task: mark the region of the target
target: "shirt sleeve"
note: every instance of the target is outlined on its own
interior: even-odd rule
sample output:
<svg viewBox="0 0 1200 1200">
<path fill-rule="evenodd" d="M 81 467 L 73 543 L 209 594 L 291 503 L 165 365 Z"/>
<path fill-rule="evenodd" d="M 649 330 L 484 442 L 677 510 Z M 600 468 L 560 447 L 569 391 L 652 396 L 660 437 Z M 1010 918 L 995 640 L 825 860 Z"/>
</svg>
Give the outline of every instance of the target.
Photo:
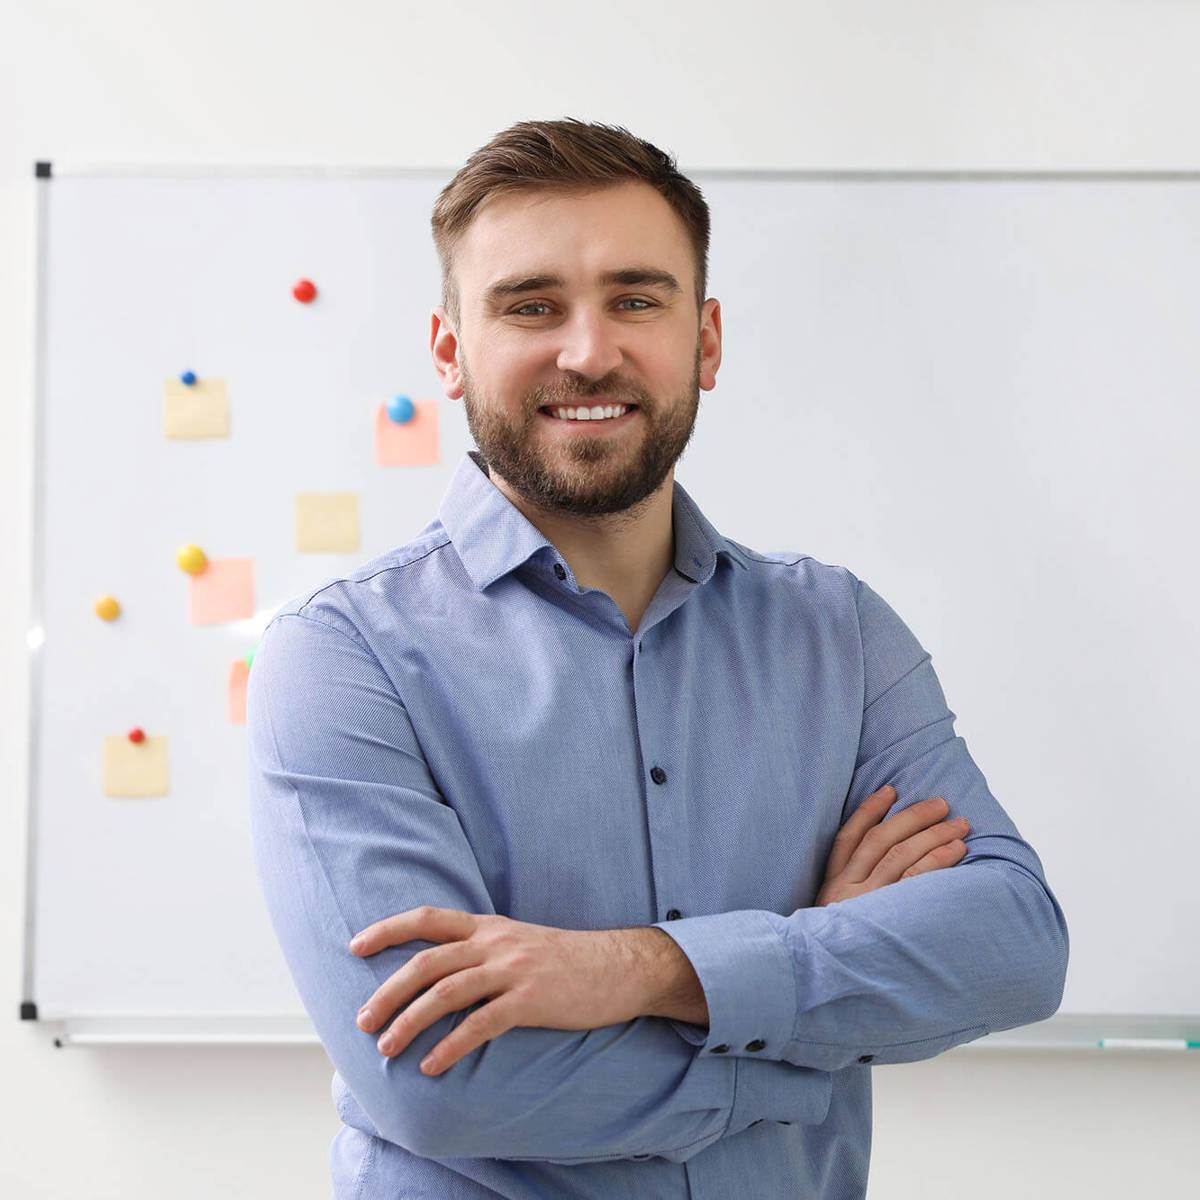
<svg viewBox="0 0 1200 1200">
<path fill-rule="evenodd" d="M 745 910 L 658 923 L 689 956 L 706 994 L 710 1023 L 700 1054 L 754 1054 L 801 1066 L 837 1070 L 856 1063 L 897 1063 L 927 1058 L 975 1037 L 1050 1017 L 1061 1002 L 1069 941 L 1063 915 L 1045 880 L 1038 857 L 992 795 L 954 724 L 928 654 L 892 609 L 866 584 L 851 577 L 858 612 L 865 685 L 859 751 L 841 822 L 871 793 L 889 782 L 898 790 L 893 812 L 938 795 L 970 823 L 966 856 L 954 867 L 920 875 L 829 906 L 804 908 L 790 914 Z M 674 1022 L 678 1034 L 696 1044 L 697 1026 Z"/>
<path fill-rule="evenodd" d="M 354 1105 L 342 1104 L 374 1134 L 426 1157 L 487 1157 L 568 1163 L 657 1156 L 683 1162 L 712 1143 L 763 1118 L 817 1124 L 829 1105 L 830 1077 L 818 1068 L 802 1073 L 776 1061 L 742 1062 L 701 1056 L 660 1017 L 648 1017 L 585 1032 L 516 1027 L 486 1043 L 434 1078 L 421 1074 L 417 1064 L 471 1009 L 441 1018 L 394 1058 L 379 1054 L 376 1035 L 358 1030 L 354 1018 L 366 999 L 428 941 L 413 941 L 363 958 L 348 951 L 350 937 L 379 919 L 426 904 L 485 914 L 495 910 L 458 816 L 436 787 L 400 697 L 377 659 L 346 618 L 322 608 L 320 618 L 290 612 L 276 616 L 257 648 L 248 694 L 249 793 L 254 864 L 273 927 L 301 999 Z"/>
</svg>

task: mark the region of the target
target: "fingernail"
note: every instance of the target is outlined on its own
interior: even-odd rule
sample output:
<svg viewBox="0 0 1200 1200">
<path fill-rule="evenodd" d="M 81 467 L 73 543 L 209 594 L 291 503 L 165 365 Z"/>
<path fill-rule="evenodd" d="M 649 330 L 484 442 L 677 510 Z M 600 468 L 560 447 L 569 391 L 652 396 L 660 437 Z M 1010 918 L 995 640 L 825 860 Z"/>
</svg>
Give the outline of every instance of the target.
<svg viewBox="0 0 1200 1200">
<path fill-rule="evenodd" d="M 382 1052 L 386 1053 L 391 1051 L 395 1044 L 394 1038 L 389 1034 L 381 1038 L 378 1043 L 378 1047 Z"/>
<path fill-rule="evenodd" d="M 350 949 L 353 951 L 360 949 L 365 945 L 366 940 L 364 936 L 360 934 L 355 936 L 349 943 Z"/>
<path fill-rule="evenodd" d="M 373 1020 L 372 1013 L 368 1007 L 364 1007 L 359 1013 L 357 1019 L 358 1025 L 365 1030 L 369 1028 Z"/>
<path fill-rule="evenodd" d="M 434 1073 L 436 1065 L 436 1060 L 431 1054 L 421 1061 L 420 1068 L 425 1074 L 430 1074 Z"/>
</svg>

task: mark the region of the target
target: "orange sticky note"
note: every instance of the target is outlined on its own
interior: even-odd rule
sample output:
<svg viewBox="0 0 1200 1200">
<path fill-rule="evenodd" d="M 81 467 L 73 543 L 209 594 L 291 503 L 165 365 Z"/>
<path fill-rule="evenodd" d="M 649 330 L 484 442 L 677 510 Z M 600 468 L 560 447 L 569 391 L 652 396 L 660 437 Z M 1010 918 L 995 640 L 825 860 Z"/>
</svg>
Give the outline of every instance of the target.
<svg viewBox="0 0 1200 1200">
<path fill-rule="evenodd" d="M 431 465 L 439 462 L 439 401 L 419 400 L 414 402 L 415 414 L 410 421 L 403 423 L 394 422 L 388 417 L 385 403 L 380 403 L 376 411 L 375 430 L 375 460 L 378 465 Z"/>
<path fill-rule="evenodd" d="M 243 657 L 232 661 L 228 674 L 227 697 L 227 718 L 230 723 L 246 723 L 246 706 L 249 669 Z"/>
<path fill-rule="evenodd" d="M 190 621 L 195 624 L 208 624 L 229 622 L 249 618 L 254 614 L 253 559 L 246 558 L 209 559 L 204 571 L 190 577 Z"/>
</svg>

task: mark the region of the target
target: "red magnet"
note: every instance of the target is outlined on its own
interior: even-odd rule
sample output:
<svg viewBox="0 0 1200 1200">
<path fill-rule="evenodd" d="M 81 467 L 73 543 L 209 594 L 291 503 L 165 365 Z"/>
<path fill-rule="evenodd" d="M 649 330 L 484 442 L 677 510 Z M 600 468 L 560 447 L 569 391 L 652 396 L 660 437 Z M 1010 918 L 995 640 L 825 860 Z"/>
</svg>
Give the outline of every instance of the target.
<svg viewBox="0 0 1200 1200">
<path fill-rule="evenodd" d="M 297 282 L 293 288 L 293 294 L 296 299 L 303 303 L 310 303 L 316 297 L 317 291 L 316 286 L 310 281 L 306 279 L 302 279 Z"/>
<path fill-rule="evenodd" d="M 136 727 L 129 732 L 128 737 L 130 741 L 136 744 L 144 741 L 145 737 L 144 731 L 140 727 Z"/>
</svg>

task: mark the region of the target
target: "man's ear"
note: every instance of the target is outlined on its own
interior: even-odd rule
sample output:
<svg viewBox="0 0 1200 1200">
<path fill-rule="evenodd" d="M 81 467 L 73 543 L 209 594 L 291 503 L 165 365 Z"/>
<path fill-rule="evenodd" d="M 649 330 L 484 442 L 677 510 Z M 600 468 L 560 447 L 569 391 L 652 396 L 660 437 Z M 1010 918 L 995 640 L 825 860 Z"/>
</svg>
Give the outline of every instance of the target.
<svg viewBox="0 0 1200 1200">
<path fill-rule="evenodd" d="M 708 298 L 701 310 L 700 335 L 700 372 L 699 385 L 702 390 L 712 390 L 716 385 L 716 374 L 721 362 L 722 329 L 720 304 L 715 298 Z"/>
<path fill-rule="evenodd" d="M 439 305 L 433 309 L 431 320 L 430 350 L 434 367 L 442 383 L 444 394 L 450 399 L 460 399 L 463 394 L 458 338 L 448 314 L 443 306 Z"/>
</svg>

